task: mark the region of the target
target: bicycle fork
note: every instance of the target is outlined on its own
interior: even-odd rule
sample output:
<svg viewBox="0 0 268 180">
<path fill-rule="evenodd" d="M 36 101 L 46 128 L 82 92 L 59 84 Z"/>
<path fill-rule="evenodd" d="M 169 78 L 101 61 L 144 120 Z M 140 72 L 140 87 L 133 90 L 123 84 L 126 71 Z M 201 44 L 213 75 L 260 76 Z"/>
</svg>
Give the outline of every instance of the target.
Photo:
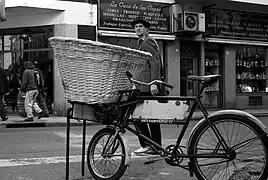
<svg viewBox="0 0 268 180">
<path fill-rule="evenodd" d="M 119 145 L 119 142 L 117 142 L 117 139 L 120 138 L 122 139 L 124 151 L 126 153 L 121 155 L 125 157 L 126 155 L 124 164 L 128 166 L 130 165 L 131 159 L 131 152 L 127 144 L 127 140 L 125 134 L 120 131 L 120 129 L 115 129 L 115 133 L 110 135 L 104 147 L 104 149 L 102 153 L 101 152 L 101 156 L 106 157 L 112 157 L 116 151 Z"/>
</svg>

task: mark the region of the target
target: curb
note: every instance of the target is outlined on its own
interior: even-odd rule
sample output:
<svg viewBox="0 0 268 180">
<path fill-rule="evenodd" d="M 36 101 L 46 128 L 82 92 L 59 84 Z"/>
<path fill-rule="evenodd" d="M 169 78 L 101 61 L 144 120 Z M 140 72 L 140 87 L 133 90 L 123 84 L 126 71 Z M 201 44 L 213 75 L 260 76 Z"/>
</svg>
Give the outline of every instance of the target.
<svg viewBox="0 0 268 180">
<path fill-rule="evenodd" d="M 26 122 L 25 122 L 22 120 L 9 120 L 0 122 L 0 127 L 3 128 L 24 128 L 43 127 L 65 127 L 67 126 L 66 117 L 65 118 L 64 116 L 65 120 L 57 121 L 53 121 L 53 117 L 50 118 L 52 119 L 42 121 Z M 245 111 L 256 117 L 268 117 L 268 112 L 251 112 Z M 70 126 L 83 126 L 83 120 L 78 121 L 73 119 L 71 119 Z M 194 121 L 198 121 L 202 119 L 203 117 L 203 115 L 199 113 L 195 114 L 194 114 L 191 120 Z M 101 125 L 103 124 L 93 121 L 86 121 L 86 126 L 96 126 Z"/>
<path fill-rule="evenodd" d="M 12 121 L 8 122 L 2 122 L 4 123 L 0 124 L 0 127 L 5 128 L 24 128 L 41 127 L 66 127 L 67 125 L 67 123 L 65 122 L 36 122 L 38 121 L 33 122 L 15 121 Z M 92 126 L 101 125 L 100 123 L 94 122 L 88 122 L 90 121 L 86 122 L 86 126 Z M 71 121 L 70 126 L 83 126 L 83 122 L 72 122 Z"/>
</svg>

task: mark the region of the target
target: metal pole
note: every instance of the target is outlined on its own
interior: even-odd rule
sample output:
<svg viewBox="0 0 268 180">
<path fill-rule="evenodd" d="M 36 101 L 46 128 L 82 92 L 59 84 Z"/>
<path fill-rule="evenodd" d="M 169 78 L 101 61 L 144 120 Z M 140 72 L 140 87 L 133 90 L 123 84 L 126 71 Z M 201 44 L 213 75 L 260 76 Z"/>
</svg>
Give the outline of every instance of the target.
<svg viewBox="0 0 268 180">
<path fill-rule="evenodd" d="M 1 38 L 2 44 L 1 50 L 2 49 L 1 57 L 2 55 L 1 60 L 3 62 L 0 63 L 2 66 L 3 69 L 4 67 L 4 63 L 5 65 L 4 58 L 4 31 L 2 31 Z"/>
<path fill-rule="evenodd" d="M 83 120 L 83 135 L 82 150 L 82 164 L 81 169 L 82 177 L 86 176 L 85 175 L 85 150 L 86 136 L 86 120 Z"/>
<path fill-rule="evenodd" d="M 70 138 L 70 119 L 72 108 L 69 108 L 67 111 L 67 121 L 66 136 L 66 178 L 64 179 L 69 180 L 69 154 Z"/>
</svg>

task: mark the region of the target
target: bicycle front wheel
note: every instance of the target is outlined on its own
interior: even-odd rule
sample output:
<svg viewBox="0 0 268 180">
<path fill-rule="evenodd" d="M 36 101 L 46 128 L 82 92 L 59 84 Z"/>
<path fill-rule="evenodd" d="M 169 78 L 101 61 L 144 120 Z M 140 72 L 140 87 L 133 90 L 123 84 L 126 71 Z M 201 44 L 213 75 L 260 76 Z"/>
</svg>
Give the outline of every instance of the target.
<svg viewBox="0 0 268 180">
<path fill-rule="evenodd" d="M 190 140 L 188 149 L 188 153 L 194 157 L 190 158 L 192 168 L 196 176 L 200 180 L 266 180 L 268 170 L 267 161 L 268 139 L 266 134 L 256 123 L 249 119 L 244 117 L 233 115 L 222 115 L 210 118 L 212 125 L 211 127 L 208 122 L 203 123 L 195 132 Z M 224 150 L 223 146 L 212 129 L 212 126 L 216 127 L 226 143 L 228 150 Z"/>
<path fill-rule="evenodd" d="M 88 147 L 87 158 L 88 168 L 90 172 L 94 179 L 99 180 L 116 180 L 120 179 L 123 175 L 127 167 L 125 164 L 126 155 L 127 156 L 122 138 L 118 135 L 119 136 L 114 137 L 115 131 L 109 128 L 104 128 L 97 132 L 92 138 L 90 142 Z"/>
</svg>

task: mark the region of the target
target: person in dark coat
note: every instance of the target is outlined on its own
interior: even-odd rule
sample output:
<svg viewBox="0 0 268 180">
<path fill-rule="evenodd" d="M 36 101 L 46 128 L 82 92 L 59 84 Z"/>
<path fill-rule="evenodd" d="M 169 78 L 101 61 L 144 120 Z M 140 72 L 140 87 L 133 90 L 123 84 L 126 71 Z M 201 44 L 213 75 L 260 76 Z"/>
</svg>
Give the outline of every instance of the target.
<svg viewBox="0 0 268 180">
<path fill-rule="evenodd" d="M 137 19 L 131 22 L 132 27 L 135 29 L 135 32 L 139 39 L 138 40 L 138 48 L 139 50 L 151 53 L 152 57 L 148 59 L 144 66 L 143 67 L 138 77 L 138 80 L 145 82 L 150 82 L 157 79 L 160 80 L 161 78 L 160 72 L 161 70 L 161 61 L 159 47 L 155 39 L 149 35 L 148 30 L 150 26 L 149 22 L 143 19 Z M 160 124 L 153 123 L 149 124 L 145 123 L 137 123 L 136 125 L 139 130 L 146 136 L 149 137 L 155 142 L 161 146 L 162 144 L 161 131 Z M 137 153 L 135 154 L 142 153 L 154 153 L 140 137 L 139 140 L 141 146 L 142 147 L 133 152 Z M 146 86 L 142 86 L 141 89 L 141 95 L 151 95 L 150 91 L 150 87 Z"/>
<path fill-rule="evenodd" d="M 21 86 L 21 82 L 20 78 L 21 79 L 19 75 L 19 71 L 17 65 L 15 64 L 9 72 L 10 76 L 8 77 L 10 77 L 9 84 L 10 91 L 8 97 L 7 97 L 10 104 L 8 104 L 12 106 L 12 110 L 15 111 L 17 107 L 17 98 L 19 91 L 19 90 Z"/>
<path fill-rule="evenodd" d="M 0 89 L 0 111 L 1 119 L 2 121 L 6 121 L 8 119 L 7 112 L 4 105 L 3 101 L 4 97 L 5 94 L 8 93 L 9 89 L 8 84 L 8 75 L 6 71 L 0 66 L 0 86 L 1 84 Z M 0 64 L 1 66 L 1 62 Z"/>
<path fill-rule="evenodd" d="M 29 61 L 26 61 L 24 64 L 26 70 L 23 73 L 22 83 L 21 90 L 22 92 L 26 92 L 25 103 L 25 109 L 27 116 L 27 118 L 23 121 L 34 121 L 33 112 L 33 108 L 38 114 L 38 119 L 44 117 L 44 112 L 40 108 L 37 103 L 36 98 L 38 95 L 38 85 L 36 81 L 36 72 L 34 68 L 33 62 Z"/>
</svg>

